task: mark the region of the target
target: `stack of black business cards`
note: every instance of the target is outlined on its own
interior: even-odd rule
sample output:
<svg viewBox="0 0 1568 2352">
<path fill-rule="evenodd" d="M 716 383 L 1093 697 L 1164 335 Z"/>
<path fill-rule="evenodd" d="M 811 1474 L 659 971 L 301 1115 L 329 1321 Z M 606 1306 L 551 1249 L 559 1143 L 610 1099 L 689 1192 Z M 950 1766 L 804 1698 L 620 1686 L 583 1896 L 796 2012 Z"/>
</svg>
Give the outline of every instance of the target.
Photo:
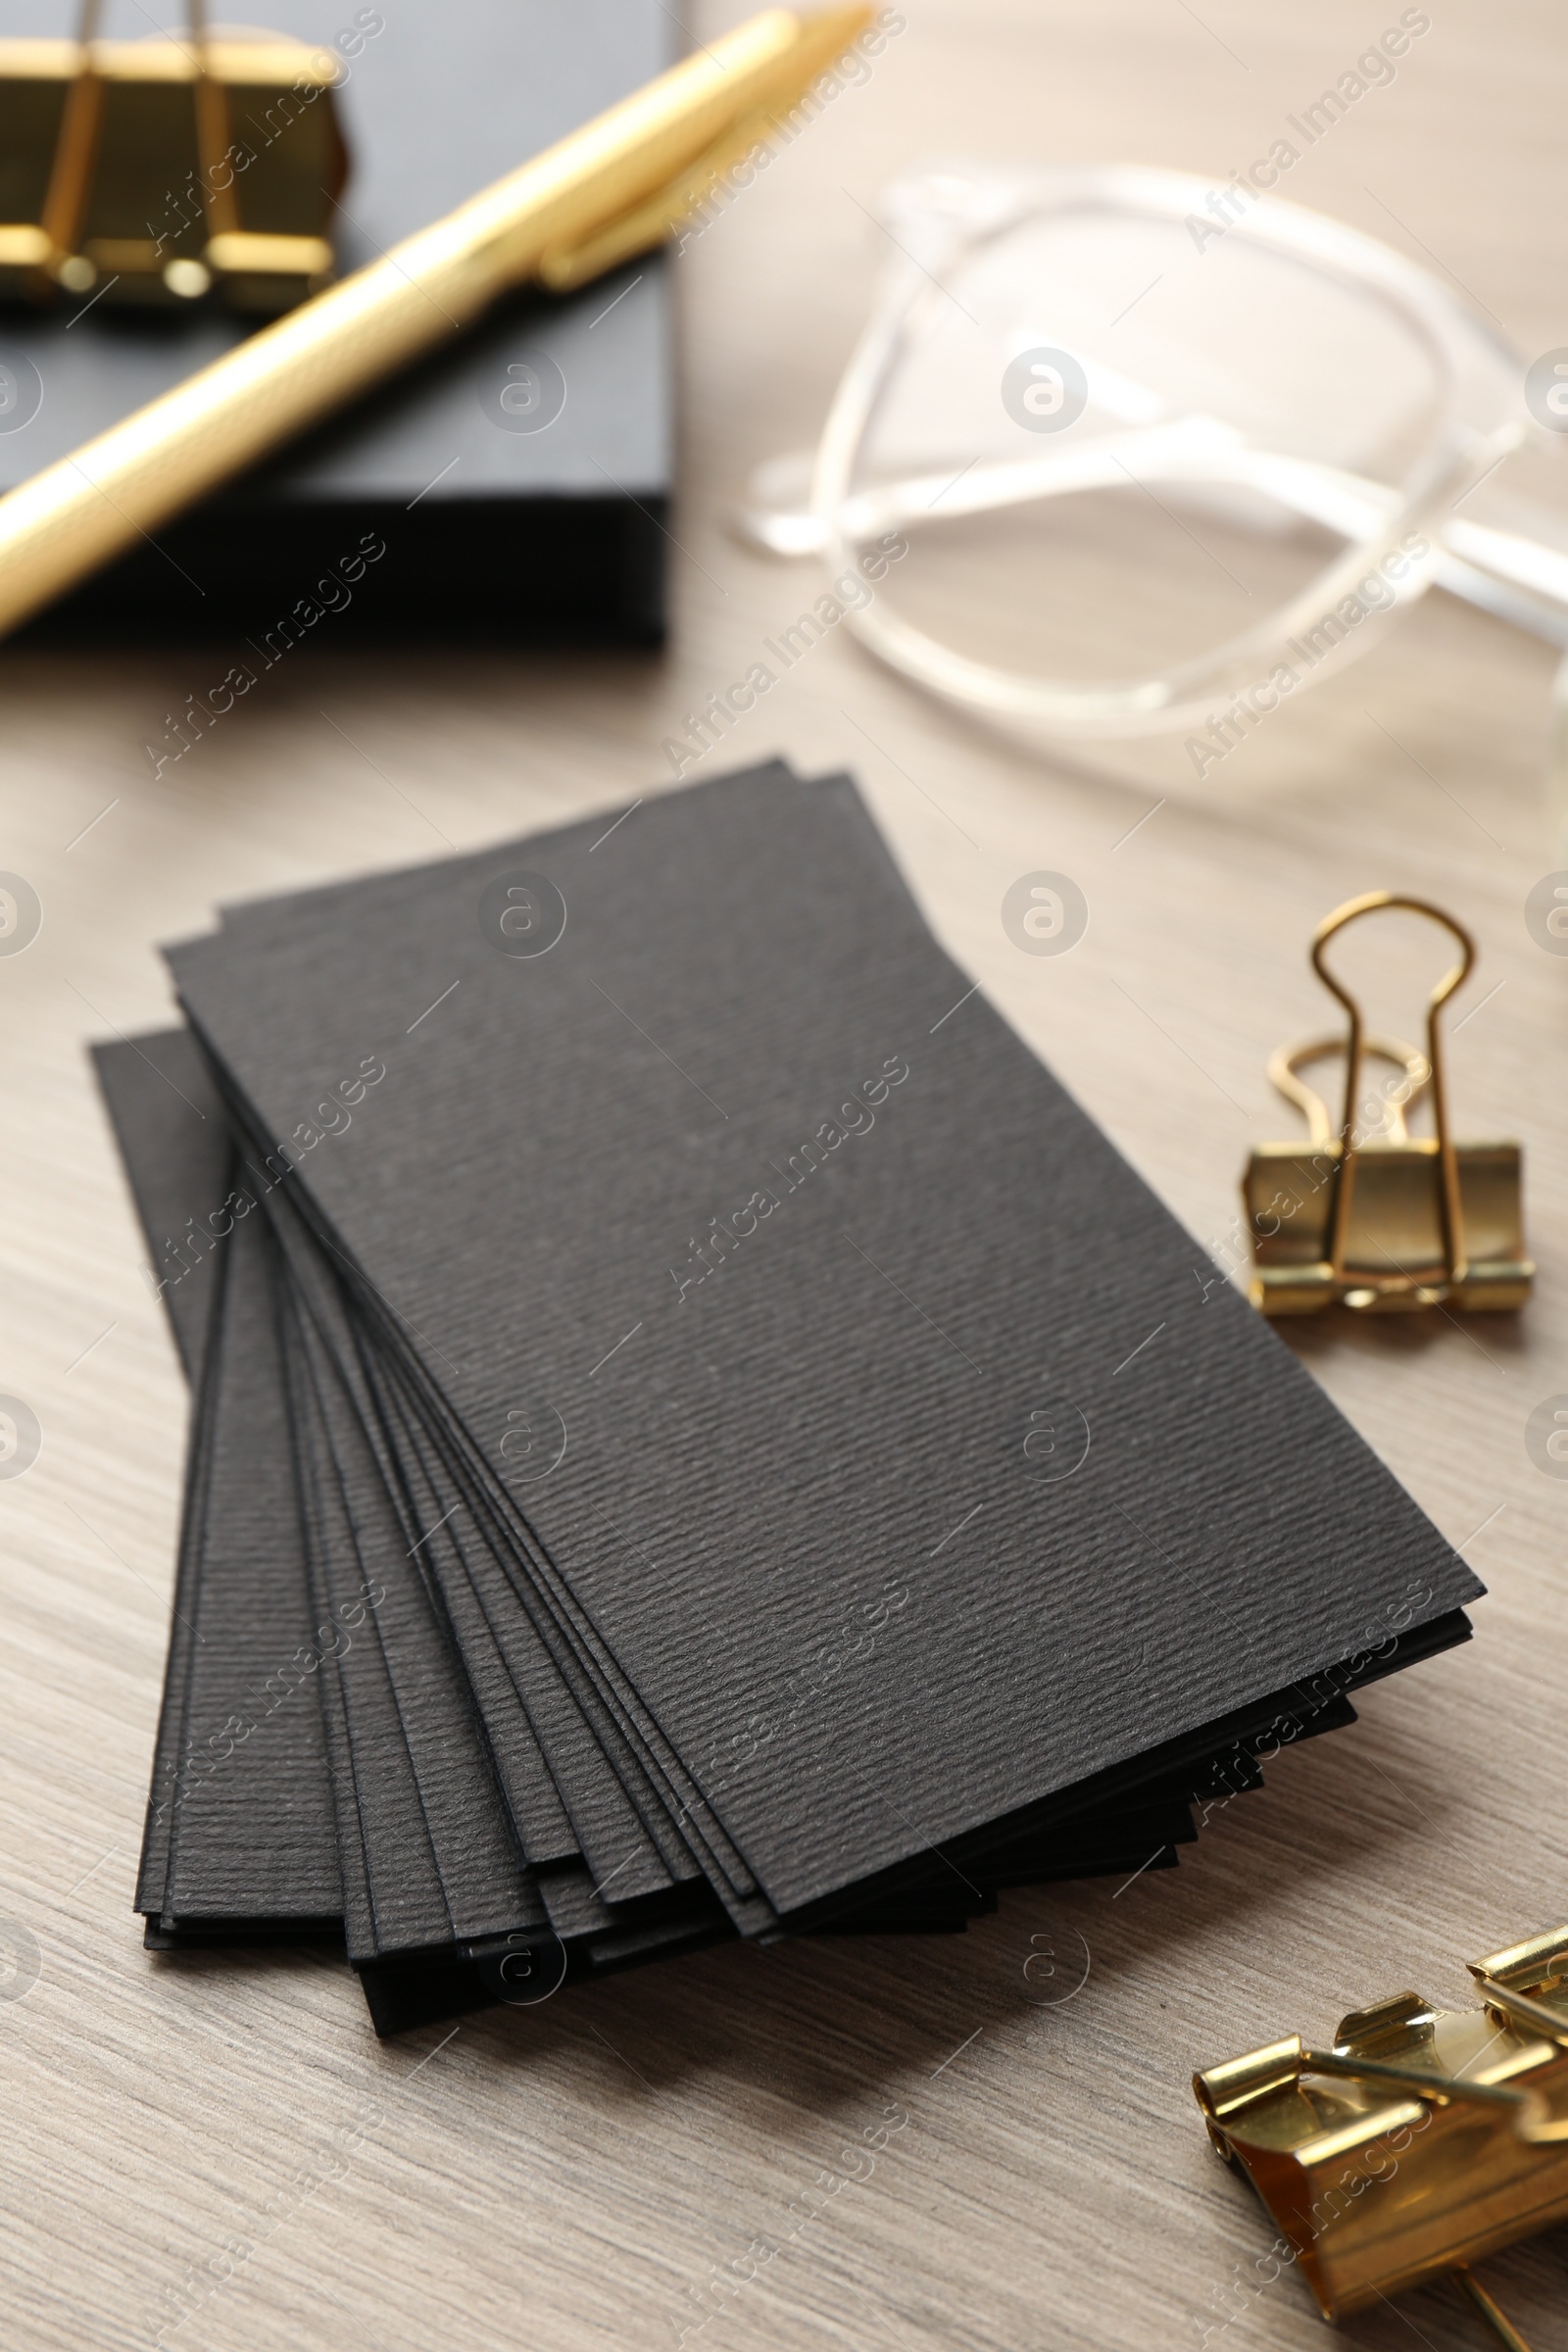
<svg viewBox="0 0 1568 2352">
<path fill-rule="evenodd" d="M 382 2032 L 728 1936 L 957 1930 L 1014 1885 L 1172 1864 L 1203 1797 L 1253 1786 L 1280 1743 L 1351 1722 L 1353 1688 L 1464 1638 L 1477 1581 L 1294 1360 L 929 935 L 851 782 L 768 766 L 498 850 L 230 909 L 216 933 L 169 951 L 188 1028 L 100 1051 L 100 1071 L 194 1392 L 188 1494 L 139 1902 L 154 1945 L 341 1935 Z"/>
</svg>

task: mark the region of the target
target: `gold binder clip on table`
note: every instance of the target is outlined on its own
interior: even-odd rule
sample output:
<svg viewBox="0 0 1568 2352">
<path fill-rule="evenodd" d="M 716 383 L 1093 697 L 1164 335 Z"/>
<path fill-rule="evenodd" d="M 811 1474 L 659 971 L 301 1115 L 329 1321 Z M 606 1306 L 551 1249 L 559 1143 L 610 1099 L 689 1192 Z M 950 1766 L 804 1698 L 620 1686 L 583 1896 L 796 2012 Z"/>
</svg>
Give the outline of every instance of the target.
<svg viewBox="0 0 1568 2352">
<path fill-rule="evenodd" d="M 328 283 L 334 264 L 326 228 L 347 173 L 347 155 L 335 113 L 336 58 L 276 33 L 211 38 L 200 0 L 192 0 L 189 35 L 117 42 L 98 39 L 101 0 L 83 0 L 77 40 L 0 40 L 0 297 L 46 303 L 60 291 L 120 302 L 178 308 L 218 288 L 231 306 L 249 313 L 279 314 Z"/>
<path fill-rule="evenodd" d="M 1307 1115 L 1307 1142 L 1265 1144 L 1252 1151 L 1242 1184 L 1255 1262 L 1250 1297 L 1268 1315 L 1307 1313 L 1338 1303 L 1362 1311 L 1413 1310 L 1450 1302 L 1467 1310 L 1517 1309 L 1530 1295 L 1535 1270 L 1523 1248 L 1520 1146 L 1508 1141 L 1454 1144 L 1449 1126 L 1438 1015 L 1475 964 L 1475 944 L 1456 920 L 1426 901 L 1376 891 L 1343 905 L 1318 927 L 1310 954 L 1314 969 L 1349 1016 L 1346 1040 L 1321 1039 L 1274 1054 L 1268 1071 L 1278 1090 Z M 1404 908 L 1437 922 L 1456 939 L 1461 954 L 1429 999 L 1426 1052 L 1395 1039 L 1365 1033 L 1358 1004 L 1327 967 L 1323 952 L 1336 934 L 1366 913 Z M 1344 1105 L 1337 1137 L 1325 1102 L 1298 1075 L 1301 1066 L 1343 1052 L 1346 1064 Z M 1381 1090 L 1379 1130 L 1368 1135 L 1360 1096 L 1363 1062 L 1370 1054 L 1400 1073 Z M 1430 1097 L 1434 1134 L 1410 1136 L 1405 1111 L 1425 1093 Z"/>
<path fill-rule="evenodd" d="M 1218 2154 L 1251 2181 L 1282 2235 L 1274 2251 L 1299 2267 L 1327 2319 L 1337 2322 L 1432 2278 L 1447 2273 L 1511 2352 L 1529 2350 L 1467 2267 L 1568 2217 L 1568 1926 L 1468 1965 L 1486 2003 L 1480 2010 L 1444 2012 L 1411 1990 L 1342 2020 L 1331 2051 L 1310 2050 L 1295 2035 L 1194 2076 L 1194 2088 Z"/>
</svg>

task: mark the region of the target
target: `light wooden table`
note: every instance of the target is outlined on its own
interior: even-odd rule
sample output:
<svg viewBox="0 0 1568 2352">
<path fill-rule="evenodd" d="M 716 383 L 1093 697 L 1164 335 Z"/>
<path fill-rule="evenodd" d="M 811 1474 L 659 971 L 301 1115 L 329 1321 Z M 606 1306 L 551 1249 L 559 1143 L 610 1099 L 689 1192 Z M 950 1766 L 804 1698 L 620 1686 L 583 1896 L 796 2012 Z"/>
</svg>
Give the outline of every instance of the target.
<svg viewBox="0 0 1568 2352">
<path fill-rule="evenodd" d="M 1528 1411 L 1568 1383 L 1568 1160 L 1562 966 L 1531 944 L 1521 905 L 1553 853 L 1542 803 L 1550 654 L 1437 597 L 1369 664 L 1291 709 L 1205 799 L 1176 797 L 1118 850 L 1154 794 L 1002 749 L 885 678 L 841 635 L 782 683 L 734 751 L 855 766 L 935 927 L 1201 1240 L 1226 1232 L 1248 1140 L 1281 1131 L 1263 1057 L 1322 1016 L 1301 955 L 1316 918 L 1352 890 L 1403 883 L 1449 901 L 1479 931 L 1492 1000 L 1455 1040 L 1453 1084 L 1466 1126 L 1525 1137 L 1539 1295 L 1516 1328 L 1412 1324 L 1298 1335 L 1311 1368 L 1489 1582 L 1472 1645 L 1367 1696 L 1360 1727 L 1280 1760 L 1266 1789 L 1218 1814 L 1177 1873 L 1015 1896 L 965 1938 L 731 1949 L 381 2048 L 349 1974 L 318 1954 L 163 1963 L 144 1954 L 128 1908 L 163 1660 L 185 1399 L 82 1051 L 86 1040 L 158 1022 L 169 1000 L 154 943 L 204 926 L 219 900 L 482 843 L 661 789 L 661 738 L 797 607 L 797 581 L 725 536 L 723 507 L 754 462 L 809 436 L 862 313 L 877 238 L 858 205 L 908 160 L 934 152 L 1165 162 L 1223 179 L 1399 13 L 1337 0 L 1291 12 L 1256 0 L 907 0 L 908 31 L 680 263 L 686 445 L 669 660 L 381 657 L 303 650 L 201 753 L 154 783 L 140 748 L 205 668 L 178 648 L 132 660 L 0 653 L 0 865 L 27 876 L 47 906 L 37 945 L 0 967 L 6 1115 L 0 1208 L 7 1302 L 0 1387 L 29 1400 L 45 1430 L 36 1468 L 1 1488 L 3 1913 L 37 1938 L 40 1977 L 1 2010 L 7 2342 L 25 2347 L 144 2346 L 184 2311 L 178 2352 L 605 2345 L 668 2352 L 708 2309 L 702 2352 L 837 2345 L 1178 2352 L 1205 2341 L 1248 2352 L 1323 2342 L 1303 2284 L 1289 2274 L 1241 2307 L 1222 2292 L 1269 2238 L 1253 2202 L 1209 2156 L 1187 2084 L 1192 2068 L 1410 1984 L 1463 1999 L 1462 1962 L 1563 1915 L 1565 1502 L 1524 1451 Z M 1289 192 L 1456 271 L 1530 355 L 1566 343 L 1565 27 L 1550 0 L 1433 0 L 1433 27 L 1386 88 L 1300 164 Z M 1043 864 L 1075 874 L 1096 909 L 1082 949 L 1056 962 L 1019 956 L 998 919 L 1006 884 Z M 909 2118 L 873 2174 L 741 2283 L 841 2143 L 893 2103 Z M 1535 2345 L 1568 2347 L 1568 2234 L 1491 2266 Z M 1476 2323 L 1436 2289 L 1349 2328 L 1364 2347 L 1474 2346 Z M 1038 2006 L 1022 1969 L 1042 1936 L 1053 1941 L 1075 1998 Z"/>
</svg>

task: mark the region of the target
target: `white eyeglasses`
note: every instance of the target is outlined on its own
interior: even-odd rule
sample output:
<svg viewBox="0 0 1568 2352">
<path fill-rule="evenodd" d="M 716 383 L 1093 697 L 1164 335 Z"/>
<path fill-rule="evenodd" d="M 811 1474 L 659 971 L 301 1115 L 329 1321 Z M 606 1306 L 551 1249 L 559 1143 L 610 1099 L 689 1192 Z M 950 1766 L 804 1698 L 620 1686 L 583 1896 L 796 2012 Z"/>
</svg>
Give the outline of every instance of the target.
<svg viewBox="0 0 1568 2352">
<path fill-rule="evenodd" d="M 1434 583 L 1568 648 L 1568 513 L 1513 502 L 1489 482 L 1485 522 L 1462 512 L 1466 497 L 1531 437 L 1568 433 L 1568 352 L 1527 369 L 1477 307 L 1375 239 L 1276 199 L 1168 172 L 1121 168 L 1006 174 L 957 164 L 898 182 L 883 199 L 892 267 L 830 411 L 816 457 L 777 460 L 755 476 L 738 527 L 777 555 L 822 554 L 830 574 L 858 583 L 845 618 L 874 654 L 915 682 L 976 711 L 1053 738 L 1113 738 L 1248 723 L 1377 642 L 1392 619 Z M 1135 646 L 1112 675 L 1102 648 Z"/>
</svg>

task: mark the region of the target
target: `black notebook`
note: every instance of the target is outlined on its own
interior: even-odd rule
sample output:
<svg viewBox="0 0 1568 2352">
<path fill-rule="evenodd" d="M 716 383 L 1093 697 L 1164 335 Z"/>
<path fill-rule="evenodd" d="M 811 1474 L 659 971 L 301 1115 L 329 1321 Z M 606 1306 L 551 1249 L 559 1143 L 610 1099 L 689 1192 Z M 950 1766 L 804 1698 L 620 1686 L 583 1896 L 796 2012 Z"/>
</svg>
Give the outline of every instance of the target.
<svg viewBox="0 0 1568 2352">
<path fill-rule="evenodd" d="M 100 1056 L 158 1269 L 203 1285 L 184 1550 L 176 1620 L 140 1904 L 161 1942 L 318 1929 L 342 1934 L 383 2028 L 727 1936 L 952 1930 L 1028 1881 L 1173 1863 L 1202 1792 L 1256 1785 L 1260 1756 L 1351 1720 L 1354 1688 L 1463 1637 L 1477 1581 L 1260 1318 L 1205 1271 L 1195 1244 L 930 936 L 849 778 L 804 781 L 777 763 L 494 851 L 232 909 L 218 932 L 169 954 L 191 1032 Z M 213 1126 L 233 1149 L 219 1214 L 187 1205 L 172 1258 L 157 1224 L 213 1178 Z M 291 1540 L 259 1555 L 286 1492 Z M 272 1659 L 289 1625 L 296 1683 Z"/>
<path fill-rule="evenodd" d="M 160 532 L 29 624 L 32 639 L 217 636 L 228 649 L 200 681 L 196 714 L 172 712 L 151 756 L 178 758 L 184 739 L 172 722 L 198 734 L 300 643 L 340 645 L 397 635 L 500 640 L 662 638 L 665 537 L 662 529 L 672 467 L 673 395 L 667 264 L 655 253 L 562 300 L 527 290 Z M 341 275 L 377 257 L 597 115 L 673 64 L 680 43 L 676 15 L 662 0 L 401 0 L 399 5 L 321 9 L 317 0 L 275 0 L 262 13 L 270 27 L 323 46 L 344 81 L 335 101 L 353 164 L 332 231 Z M 35 415 L 0 418 L 0 492 L 16 486 L 235 346 L 256 321 L 214 303 L 194 316 L 66 297 L 44 312 L 23 303 L 0 309 L 0 360 L 41 389 Z M 75 29 L 72 0 L 11 0 L 6 30 L 57 35 Z M 154 30 L 153 17 L 128 6 L 105 13 L 107 36 L 135 39 Z M 535 368 L 546 405 L 517 412 L 514 371 Z M 236 138 L 265 148 L 267 134 L 240 110 Z M 169 219 L 183 220 L 191 197 L 175 184 Z"/>
</svg>

